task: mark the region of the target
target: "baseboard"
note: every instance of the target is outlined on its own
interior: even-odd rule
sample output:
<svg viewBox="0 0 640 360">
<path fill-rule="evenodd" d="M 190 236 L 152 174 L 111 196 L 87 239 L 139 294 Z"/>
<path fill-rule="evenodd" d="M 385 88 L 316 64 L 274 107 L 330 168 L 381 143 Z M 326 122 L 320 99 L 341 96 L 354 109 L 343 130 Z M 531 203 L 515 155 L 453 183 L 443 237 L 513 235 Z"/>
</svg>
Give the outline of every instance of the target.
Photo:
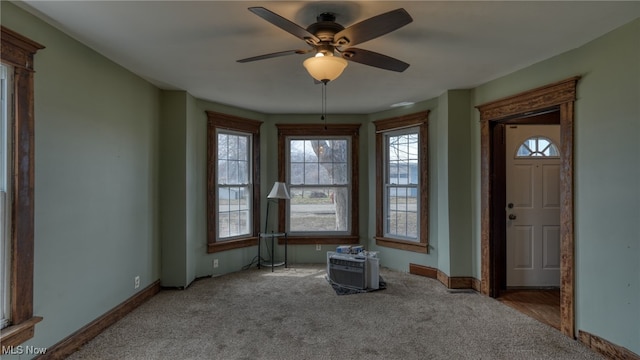
<svg viewBox="0 0 640 360">
<path fill-rule="evenodd" d="M 446 274 L 438 269 L 422 265 L 410 263 L 409 266 L 409 273 L 426 277 L 436 279 L 449 289 L 472 289 L 476 291 L 480 291 L 480 281 L 472 277 L 450 277 Z"/>
<path fill-rule="evenodd" d="M 47 349 L 47 353 L 36 358 L 40 360 L 61 359 L 66 358 L 99 334 L 155 295 L 161 290 L 160 281 L 158 280 L 134 295 L 119 305 L 83 327 L 58 343 Z"/>
<path fill-rule="evenodd" d="M 600 337 L 581 330 L 579 330 L 579 341 L 584 344 L 592 350 L 604 356 L 608 359 L 617 360 L 640 360 L 640 356 L 625 348 L 610 342 Z"/>
</svg>

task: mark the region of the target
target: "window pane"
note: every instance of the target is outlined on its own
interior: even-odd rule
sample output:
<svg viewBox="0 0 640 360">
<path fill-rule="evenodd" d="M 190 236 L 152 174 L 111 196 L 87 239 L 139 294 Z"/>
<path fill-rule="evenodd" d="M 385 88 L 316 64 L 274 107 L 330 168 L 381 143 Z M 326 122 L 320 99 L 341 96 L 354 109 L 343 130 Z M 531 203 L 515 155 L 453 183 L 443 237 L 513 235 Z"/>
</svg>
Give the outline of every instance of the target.
<svg viewBox="0 0 640 360">
<path fill-rule="evenodd" d="M 401 133 L 396 132 L 385 136 L 386 151 L 387 157 L 385 167 L 385 196 L 384 211 L 385 215 L 384 228 L 385 236 L 407 240 L 418 240 L 419 228 L 418 188 L 419 160 L 418 154 L 419 150 L 418 134 L 416 129 L 408 129 Z"/>
<path fill-rule="evenodd" d="M 524 141 L 518 149 L 516 153 L 516 157 L 559 157 L 559 153 L 557 145 L 555 144 L 549 139 L 539 136 L 535 136 Z"/>
<path fill-rule="evenodd" d="M 304 164 L 298 163 L 292 163 L 291 166 L 290 183 L 293 184 L 303 184 L 304 182 Z"/>
<path fill-rule="evenodd" d="M 325 232 L 348 231 L 348 211 L 339 210 L 342 205 L 345 210 L 348 206 L 348 187 L 300 187 L 290 186 L 290 225 L 289 231 L 294 232 Z"/>
<path fill-rule="evenodd" d="M 304 150 L 305 148 L 304 141 L 300 140 L 292 140 L 290 143 L 290 160 L 292 163 L 297 162 L 304 162 Z"/>
<path fill-rule="evenodd" d="M 222 187 L 219 192 L 219 209 L 218 218 L 219 238 L 226 238 L 249 234 L 250 224 L 250 217 L 249 187 Z"/>
<path fill-rule="evenodd" d="M 250 135 L 218 131 L 218 145 L 217 178 L 218 196 L 217 200 L 218 206 L 217 219 L 218 239 L 222 240 L 244 235 L 251 234 L 251 187 L 250 181 L 251 177 L 250 144 Z"/>
<path fill-rule="evenodd" d="M 419 227 L 418 221 L 417 192 L 417 187 L 409 187 L 395 186 L 388 188 L 386 200 L 387 206 L 387 227 L 386 232 L 388 236 L 412 239 L 417 239 Z"/>
<path fill-rule="evenodd" d="M 310 138 L 306 139 L 289 139 L 288 173 L 291 199 L 288 203 L 289 216 L 288 231 L 293 232 L 346 232 L 350 230 L 350 196 L 349 192 L 350 174 L 349 164 L 347 160 L 349 155 L 349 140 L 336 138 Z"/>
</svg>

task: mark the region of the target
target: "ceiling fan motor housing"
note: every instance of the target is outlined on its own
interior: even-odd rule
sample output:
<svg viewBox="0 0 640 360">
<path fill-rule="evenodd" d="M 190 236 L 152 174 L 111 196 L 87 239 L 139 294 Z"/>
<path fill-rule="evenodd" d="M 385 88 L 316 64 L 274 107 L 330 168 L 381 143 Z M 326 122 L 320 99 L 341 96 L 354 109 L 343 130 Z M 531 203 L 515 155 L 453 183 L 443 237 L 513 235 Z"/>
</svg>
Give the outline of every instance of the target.
<svg viewBox="0 0 640 360">
<path fill-rule="evenodd" d="M 340 31 L 345 30 L 343 26 L 335 22 L 335 13 L 324 12 L 317 16 L 317 22 L 312 24 L 308 26 L 306 30 L 322 41 L 319 43 L 315 43 L 311 42 L 310 45 L 318 46 L 317 45 L 323 46 L 330 45 L 333 49 L 333 45 L 339 45 L 334 43 L 334 35 Z M 319 47 L 318 49 L 319 53 L 321 50 Z M 306 41 L 309 42 L 310 38 Z"/>
</svg>

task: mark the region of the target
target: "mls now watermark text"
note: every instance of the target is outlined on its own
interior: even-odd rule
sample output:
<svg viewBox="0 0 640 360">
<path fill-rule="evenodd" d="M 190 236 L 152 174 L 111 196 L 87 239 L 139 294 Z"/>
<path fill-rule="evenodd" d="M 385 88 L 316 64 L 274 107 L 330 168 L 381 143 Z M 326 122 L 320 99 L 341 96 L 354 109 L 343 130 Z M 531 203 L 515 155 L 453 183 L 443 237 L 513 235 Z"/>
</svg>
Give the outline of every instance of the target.
<svg viewBox="0 0 640 360">
<path fill-rule="evenodd" d="M 20 346 L 2 346 L 1 350 L 2 350 L 1 354 L 4 355 L 41 355 L 46 354 L 47 348 L 43 347 L 27 346 L 18 345 Z"/>
</svg>

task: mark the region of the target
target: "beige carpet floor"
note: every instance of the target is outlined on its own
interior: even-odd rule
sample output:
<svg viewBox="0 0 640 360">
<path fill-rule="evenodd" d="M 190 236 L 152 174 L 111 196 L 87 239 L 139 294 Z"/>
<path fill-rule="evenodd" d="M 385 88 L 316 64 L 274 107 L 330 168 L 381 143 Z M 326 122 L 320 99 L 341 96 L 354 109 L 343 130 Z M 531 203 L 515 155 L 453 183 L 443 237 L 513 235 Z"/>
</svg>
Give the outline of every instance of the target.
<svg viewBox="0 0 640 360">
<path fill-rule="evenodd" d="M 279 268 L 273 273 L 268 269 L 251 269 L 218 277 L 198 280 L 185 290 L 164 290 L 108 329 L 71 356 L 73 359 L 391 359 L 603 359 L 580 343 L 541 323 L 493 299 L 471 292 L 451 292 L 436 280 L 382 268 L 381 275 L 387 283 L 387 289 L 361 294 L 337 295 L 325 278 L 325 265 L 292 265 L 289 269 Z"/>
</svg>

